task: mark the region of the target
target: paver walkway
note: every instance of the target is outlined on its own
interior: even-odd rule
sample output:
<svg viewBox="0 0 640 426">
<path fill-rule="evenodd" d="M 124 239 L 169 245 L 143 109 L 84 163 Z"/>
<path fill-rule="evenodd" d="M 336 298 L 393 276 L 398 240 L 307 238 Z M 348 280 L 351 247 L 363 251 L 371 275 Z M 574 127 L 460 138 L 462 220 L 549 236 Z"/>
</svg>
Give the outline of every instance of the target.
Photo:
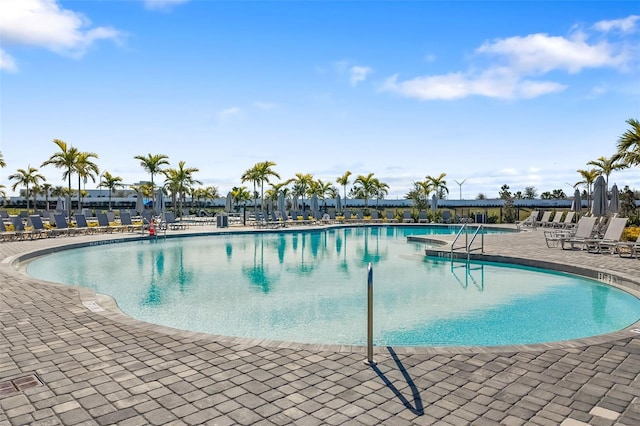
<svg viewBox="0 0 640 426">
<path fill-rule="evenodd" d="M 491 348 L 454 348 L 446 349 L 376 348 L 376 367 L 366 366 L 364 348 L 325 346 L 251 341 L 184 332 L 172 332 L 163 327 L 147 325 L 108 309 L 108 302 L 87 290 L 45 283 L 29 277 L 10 263 L 15 257 L 37 249 L 46 249 L 65 244 L 97 243 L 108 238 L 131 238 L 127 234 L 114 236 L 92 235 L 0 244 L 0 425 L 111 425 L 202 424 L 213 425 L 436 425 L 640 425 L 640 334 L 635 332 L 640 324 L 612 334 L 579 341 L 544 345 Z M 602 280 L 630 286 L 638 294 L 640 275 L 640 260 L 547 248 L 541 230 L 507 235 L 492 235 L 485 237 L 485 255 L 497 258 L 515 258 L 590 271 Z M 183 232 L 200 232 L 206 229 L 193 227 Z"/>
</svg>

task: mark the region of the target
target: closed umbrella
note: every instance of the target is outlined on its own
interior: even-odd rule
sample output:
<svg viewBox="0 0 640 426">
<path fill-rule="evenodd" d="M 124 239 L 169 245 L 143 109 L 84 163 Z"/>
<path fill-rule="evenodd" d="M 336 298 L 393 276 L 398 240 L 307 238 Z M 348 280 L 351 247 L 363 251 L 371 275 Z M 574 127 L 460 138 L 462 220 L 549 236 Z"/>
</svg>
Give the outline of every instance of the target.
<svg viewBox="0 0 640 426">
<path fill-rule="evenodd" d="M 431 204 L 431 208 L 434 212 L 435 211 L 438 209 L 438 200 L 436 195 L 435 193 L 432 197 Z"/>
<path fill-rule="evenodd" d="M 608 209 L 609 213 L 618 213 L 620 209 L 619 192 L 617 185 L 618 184 L 614 184 L 611 189 L 611 197 L 609 203 L 609 207 Z"/>
<path fill-rule="evenodd" d="M 63 212 L 61 211 L 65 211 L 64 200 L 60 199 L 58 199 L 56 207 L 56 211 Z"/>
<path fill-rule="evenodd" d="M 591 209 L 591 213 L 596 217 L 600 216 L 604 216 L 606 213 L 608 201 L 606 191 L 606 184 L 605 180 L 603 176 L 598 176 L 594 184 L 593 203 Z"/>
<path fill-rule="evenodd" d="M 136 212 L 141 215 L 144 210 L 143 197 L 142 193 L 138 192 L 137 194 L 136 207 Z"/>
<path fill-rule="evenodd" d="M 318 199 L 317 195 L 315 194 L 313 194 L 311 198 L 310 205 L 312 217 L 317 217 L 317 214 L 319 210 Z"/>
<path fill-rule="evenodd" d="M 336 213 L 342 212 L 342 202 L 341 197 L 338 193 L 337 195 L 336 193 L 335 206 Z"/>
<path fill-rule="evenodd" d="M 226 199 L 225 206 L 225 210 L 227 213 L 231 213 L 234 207 L 234 203 L 232 193 L 230 192 L 228 192 Z"/>
<path fill-rule="evenodd" d="M 298 210 L 298 199 L 297 195 L 293 197 L 292 205 L 291 210 L 296 211 Z"/>
<path fill-rule="evenodd" d="M 571 207 L 571 211 L 577 212 L 581 212 L 582 207 L 582 203 L 581 196 L 579 189 L 575 188 L 574 196 Z"/>
<path fill-rule="evenodd" d="M 161 188 L 158 188 L 157 193 L 156 191 L 155 207 L 155 211 L 156 215 L 161 215 L 164 211 L 164 196 L 163 192 Z"/>
<path fill-rule="evenodd" d="M 284 194 L 281 191 L 278 195 L 277 202 L 277 210 L 283 212 L 286 210 L 286 206 Z"/>
</svg>

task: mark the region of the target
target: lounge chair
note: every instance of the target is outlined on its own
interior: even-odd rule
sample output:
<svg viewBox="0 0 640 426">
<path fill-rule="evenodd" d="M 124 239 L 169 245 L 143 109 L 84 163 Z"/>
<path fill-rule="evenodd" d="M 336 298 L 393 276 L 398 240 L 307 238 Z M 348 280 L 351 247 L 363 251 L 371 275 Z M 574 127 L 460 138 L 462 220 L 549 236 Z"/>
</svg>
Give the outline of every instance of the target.
<svg viewBox="0 0 640 426">
<path fill-rule="evenodd" d="M 3 219 L 1 217 L 0 220 L 0 237 L 1 237 L 3 241 L 8 241 L 13 240 L 17 238 L 17 235 L 15 231 L 9 231 L 7 230 Z"/>
<path fill-rule="evenodd" d="M 71 235 L 76 233 L 70 229 L 67 222 L 65 215 L 61 214 L 54 214 L 53 216 L 55 227 L 51 229 L 51 233 L 56 236 L 61 235 Z"/>
<path fill-rule="evenodd" d="M 395 216 L 395 212 L 392 210 L 386 210 L 385 213 L 385 221 L 389 223 L 398 223 L 398 219 Z"/>
<path fill-rule="evenodd" d="M 549 211 L 544 211 L 542 216 L 541 219 L 536 221 L 536 226 L 549 226 L 551 219 L 551 215 L 552 211 L 548 210 Z"/>
<path fill-rule="evenodd" d="M 569 245 L 571 249 L 577 248 L 591 250 L 596 250 L 598 242 L 606 240 L 608 241 L 619 240 L 627 221 L 626 217 L 620 220 L 612 219 L 611 225 L 615 225 L 610 227 L 608 226 L 604 236 L 602 238 L 598 237 L 596 223 L 596 217 L 583 217 L 579 223 L 575 233 L 572 237 L 567 238 L 560 241 L 563 249 L 565 249 L 565 245 Z M 591 229 L 586 225 L 582 227 L 583 222 L 587 224 L 591 223 Z M 618 233 L 617 238 L 615 238 L 615 233 Z"/>
<path fill-rule="evenodd" d="M 443 210 L 442 213 L 441 223 L 445 223 L 447 224 L 451 223 L 451 212 L 447 210 Z"/>
<path fill-rule="evenodd" d="M 623 232 L 629 218 L 623 218 L 617 217 L 610 219 L 605 233 L 603 237 L 586 241 L 587 249 L 592 252 L 601 253 L 607 249 L 610 253 L 614 253 L 621 238 Z"/>
<path fill-rule="evenodd" d="M 142 223 L 138 223 L 134 224 L 132 220 L 130 212 L 122 211 L 120 214 L 120 218 L 121 226 L 123 227 L 123 231 L 125 230 L 129 232 L 142 231 L 144 228 Z"/>
<path fill-rule="evenodd" d="M 575 227 L 576 225 L 573 221 L 576 212 L 574 211 L 570 211 L 568 212 L 567 212 L 564 218 L 564 219 L 557 227 L 566 229 Z"/>
<path fill-rule="evenodd" d="M 553 216 L 551 220 L 544 223 L 543 224 L 544 227 L 556 228 L 561 226 L 561 221 L 563 214 L 562 212 L 558 211 L 556 211 Z"/>
<path fill-rule="evenodd" d="M 621 241 L 617 243 L 615 247 L 615 251 L 619 254 L 620 257 L 634 257 L 639 258 L 640 254 L 640 233 L 635 241 Z"/>
<path fill-rule="evenodd" d="M 425 210 L 420 210 L 419 212 L 418 219 L 418 223 L 429 223 L 429 221 L 427 213 Z"/>
<path fill-rule="evenodd" d="M 371 222 L 374 223 L 380 223 L 382 222 L 382 218 L 379 215 L 378 211 L 374 209 L 370 211 Z"/>
<path fill-rule="evenodd" d="M 185 222 L 178 221 L 175 217 L 174 213 L 168 211 L 163 213 L 163 219 L 166 223 L 169 229 L 174 230 L 184 230 L 188 228 L 188 224 Z M 263 221 L 267 220 L 264 215 L 262 217 Z"/>
<path fill-rule="evenodd" d="M 36 237 L 39 238 L 45 238 L 50 236 L 50 231 L 45 228 L 40 215 L 31 215 L 28 220 L 29 225 L 34 229 L 29 231 L 32 239 Z"/>
<path fill-rule="evenodd" d="M 584 216 L 580 220 L 575 228 L 571 229 L 561 229 L 544 232 L 546 243 L 548 247 L 557 247 L 559 243 L 563 249 L 565 243 L 570 244 L 570 240 L 575 237 L 579 241 L 587 238 L 591 238 L 594 234 L 596 218 Z"/>
<path fill-rule="evenodd" d="M 98 224 L 97 231 L 106 232 L 106 233 L 115 231 L 115 227 L 111 225 L 110 221 L 108 220 L 108 216 L 104 213 L 98 213 L 97 216 Z"/>
<path fill-rule="evenodd" d="M 516 226 L 519 231 L 524 229 L 526 228 L 535 229 L 537 222 L 538 212 L 537 210 L 533 210 L 530 214 L 525 220 L 521 221 L 516 221 Z"/>
<path fill-rule="evenodd" d="M 75 223 L 76 225 L 75 232 L 78 233 L 82 232 L 86 234 L 91 234 L 95 232 L 95 229 L 94 229 L 88 225 L 85 214 L 75 214 L 74 217 Z"/>
<path fill-rule="evenodd" d="M 411 211 L 407 210 L 406 209 L 403 213 L 403 217 L 402 222 L 405 223 L 413 223 L 415 222 L 412 216 Z"/>
</svg>

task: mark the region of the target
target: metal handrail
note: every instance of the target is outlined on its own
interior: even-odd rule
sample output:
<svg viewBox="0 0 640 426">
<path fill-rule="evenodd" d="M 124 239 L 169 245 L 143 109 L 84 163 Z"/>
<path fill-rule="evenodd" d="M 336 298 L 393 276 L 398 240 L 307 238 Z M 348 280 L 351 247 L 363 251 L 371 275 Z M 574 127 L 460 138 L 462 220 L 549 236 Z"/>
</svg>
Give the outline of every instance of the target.
<svg viewBox="0 0 640 426">
<path fill-rule="evenodd" d="M 461 228 L 454 239 L 451 244 L 451 257 L 453 258 L 453 251 L 459 248 L 464 248 L 467 254 L 467 260 L 470 260 L 470 251 L 481 250 L 482 254 L 484 251 L 484 225 L 479 223 L 479 225 L 473 234 L 469 242 L 469 231 L 468 224 L 465 223 Z M 479 232 L 481 236 L 481 247 L 473 249 L 471 247 L 477 236 Z M 464 230 L 465 242 L 464 246 L 456 247 L 455 244 L 460 236 L 461 236 Z"/>
</svg>

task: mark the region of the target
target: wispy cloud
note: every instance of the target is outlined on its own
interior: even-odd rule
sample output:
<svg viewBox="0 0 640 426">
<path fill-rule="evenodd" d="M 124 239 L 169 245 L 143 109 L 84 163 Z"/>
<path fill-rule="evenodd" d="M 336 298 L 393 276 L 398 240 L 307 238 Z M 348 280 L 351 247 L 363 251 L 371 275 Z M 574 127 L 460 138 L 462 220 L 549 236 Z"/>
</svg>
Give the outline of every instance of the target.
<svg viewBox="0 0 640 426">
<path fill-rule="evenodd" d="M 596 42 L 590 42 L 589 34 L 576 27 L 567 37 L 547 35 L 541 33 L 486 41 L 476 49 L 474 58 L 481 63 L 488 59 L 492 61 L 489 65 L 475 65 L 467 70 L 438 75 L 427 75 L 401 80 L 397 74 L 386 79 L 378 90 L 397 93 L 401 96 L 423 100 L 448 100 L 464 98 L 470 96 L 481 96 L 506 99 L 531 98 L 565 90 L 567 86 L 561 83 L 540 77 L 550 73 L 559 71 L 571 74 L 579 73 L 586 69 L 610 68 L 622 71 L 633 61 L 634 55 L 630 54 L 627 44 L 621 41 L 607 40 L 600 39 Z M 600 31 L 611 31 L 615 29 L 628 33 L 636 30 L 639 20 L 636 15 L 627 18 L 613 21 L 602 21 L 595 25 Z"/>
<path fill-rule="evenodd" d="M 120 43 L 125 36 L 122 32 L 111 27 L 93 27 L 90 20 L 82 14 L 61 7 L 56 0 L 21 0 L 4 2 L 0 19 L 0 36 L 3 40 L 4 49 L 12 45 L 24 45 L 47 49 L 56 53 L 77 58 L 82 57 L 90 46 L 100 40 L 109 40 Z M 13 68 L 17 68 L 15 61 L 5 49 L 3 55 L 2 62 L 12 64 Z M 4 66 L 3 69 L 12 69 Z"/>
<path fill-rule="evenodd" d="M 370 67 L 364 66 L 352 66 L 349 71 L 350 71 L 350 82 L 351 86 L 355 86 L 359 83 L 365 81 L 368 75 L 374 71 Z"/>
<path fill-rule="evenodd" d="M 147 9 L 154 10 L 168 10 L 177 5 L 185 3 L 190 0 L 143 0 L 144 4 Z"/>
<path fill-rule="evenodd" d="M 2 49 L 0 49 L 0 70 L 3 70 L 9 72 L 16 72 L 17 70 L 17 66 L 14 59 Z"/>
<path fill-rule="evenodd" d="M 261 110 L 268 111 L 270 111 L 276 109 L 279 105 L 275 103 L 260 101 L 256 101 L 252 104 L 257 108 Z"/>
<path fill-rule="evenodd" d="M 223 123 L 227 122 L 235 117 L 237 117 L 241 115 L 241 109 L 238 107 L 231 107 L 222 110 L 218 112 L 218 118 L 219 122 Z"/>
</svg>

